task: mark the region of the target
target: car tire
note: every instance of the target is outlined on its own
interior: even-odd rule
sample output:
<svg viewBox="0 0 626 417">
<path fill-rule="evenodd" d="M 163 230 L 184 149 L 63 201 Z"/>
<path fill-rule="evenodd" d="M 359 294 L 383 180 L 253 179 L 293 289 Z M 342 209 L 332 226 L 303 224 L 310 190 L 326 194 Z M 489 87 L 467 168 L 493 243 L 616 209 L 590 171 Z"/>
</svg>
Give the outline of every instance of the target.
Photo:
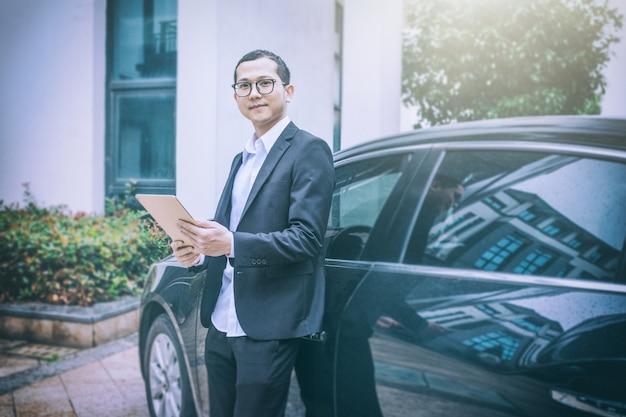
<svg viewBox="0 0 626 417">
<path fill-rule="evenodd" d="M 161 314 L 152 323 L 148 332 L 142 359 L 146 377 L 145 382 L 146 396 L 151 417 L 196 417 L 187 371 L 184 363 L 182 350 L 178 342 L 175 330 L 171 322 L 165 314 Z"/>
</svg>

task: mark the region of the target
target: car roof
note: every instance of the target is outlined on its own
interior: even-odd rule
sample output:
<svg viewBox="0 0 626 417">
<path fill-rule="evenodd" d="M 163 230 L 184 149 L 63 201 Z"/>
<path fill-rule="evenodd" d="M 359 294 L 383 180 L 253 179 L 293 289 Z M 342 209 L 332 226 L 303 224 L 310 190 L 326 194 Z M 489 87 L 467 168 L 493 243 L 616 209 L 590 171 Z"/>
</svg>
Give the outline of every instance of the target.
<svg viewBox="0 0 626 417">
<path fill-rule="evenodd" d="M 523 141 L 541 143 L 556 143 L 572 145 L 583 145 L 618 150 L 626 150 L 626 119 L 602 117 L 598 116 L 538 116 L 503 119 L 495 119 L 472 122 L 466 122 L 426 128 L 384 137 L 357 145 L 335 153 L 335 161 L 362 154 L 376 151 L 422 144 L 445 142 L 465 142 L 491 140 Z"/>
</svg>

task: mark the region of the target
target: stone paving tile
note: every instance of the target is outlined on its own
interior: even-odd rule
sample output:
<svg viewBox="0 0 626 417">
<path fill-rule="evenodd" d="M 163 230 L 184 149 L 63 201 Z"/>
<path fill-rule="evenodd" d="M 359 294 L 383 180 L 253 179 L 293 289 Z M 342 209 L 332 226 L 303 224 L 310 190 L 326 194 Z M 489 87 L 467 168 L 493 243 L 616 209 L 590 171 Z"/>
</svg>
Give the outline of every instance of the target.
<svg viewBox="0 0 626 417">
<path fill-rule="evenodd" d="M 67 372 L 60 376 L 66 389 L 68 395 L 72 398 L 97 395 L 100 393 L 107 393 L 112 392 L 120 394 L 104 368 L 99 361 L 78 368 Z"/>
<path fill-rule="evenodd" d="M 13 404 L 13 396 L 10 392 L 9 394 L 0 395 L 0 406 L 12 406 Z"/>
<path fill-rule="evenodd" d="M 115 416 L 126 416 L 132 412 L 136 413 L 135 409 L 138 408 L 124 401 L 121 396 L 112 398 L 108 396 L 93 395 L 91 396 L 83 396 L 72 399 L 72 403 L 76 412 L 78 417 L 83 417 L 104 416 L 108 417 Z"/>
<path fill-rule="evenodd" d="M 61 378 L 66 387 L 71 402 L 78 417 L 96 417 L 100 416 L 113 417 L 149 417 L 143 381 L 139 370 L 137 348 L 135 347 L 112 355 L 101 360 L 65 373 Z"/>
<path fill-rule="evenodd" d="M 122 351 L 60 374 L 20 388 L 11 393 L 0 395 L 0 417 L 149 417 L 143 381 L 140 371 L 137 346 Z M 56 352 L 59 357 L 76 352 L 78 350 L 53 347 L 46 347 L 21 341 L 14 342 L 0 339 L 0 352 L 10 350 L 12 354 L 0 355 L 0 374 L 17 369 L 17 365 L 37 365 L 42 362 L 34 357 L 48 357 Z"/>
<path fill-rule="evenodd" d="M 18 372 L 33 368 L 39 365 L 39 361 L 36 359 L 27 358 L 23 358 L 1 354 L 0 355 L 0 377 L 4 377 Z"/>
<path fill-rule="evenodd" d="M 15 417 L 15 412 L 14 414 L 13 406 L 0 406 L 0 417 Z"/>
<path fill-rule="evenodd" d="M 0 395 L 0 417 L 15 417 L 14 407 L 13 402 L 13 396 L 10 392 L 9 394 Z"/>
<path fill-rule="evenodd" d="M 135 349 L 130 349 L 132 350 L 123 351 L 108 357 L 101 360 L 101 362 L 110 376 L 114 381 L 123 380 L 141 379 L 140 372 L 138 355 Z"/>
<path fill-rule="evenodd" d="M 132 380 L 130 381 L 121 381 L 116 383 L 117 388 L 118 388 L 126 401 L 138 401 L 144 404 L 147 404 L 146 400 L 146 396 L 145 387 L 143 380 Z"/>
<path fill-rule="evenodd" d="M 66 392 L 59 377 L 54 377 L 48 378 L 29 386 L 16 390 L 13 394 L 15 403 L 16 417 L 66 417 L 75 416 L 75 414 Z"/>
</svg>

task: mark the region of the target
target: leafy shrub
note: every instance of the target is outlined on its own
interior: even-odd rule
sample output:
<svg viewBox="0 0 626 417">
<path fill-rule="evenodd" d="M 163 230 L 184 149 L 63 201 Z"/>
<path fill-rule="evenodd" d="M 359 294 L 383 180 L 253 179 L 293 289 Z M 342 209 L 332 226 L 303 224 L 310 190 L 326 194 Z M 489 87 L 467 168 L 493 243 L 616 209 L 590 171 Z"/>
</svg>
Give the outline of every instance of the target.
<svg viewBox="0 0 626 417">
<path fill-rule="evenodd" d="M 40 207 L 35 201 L 26 184 L 23 208 L 16 204 L 7 205 L 0 199 L 0 301 L 43 301 L 56 304 L 70 304 L 89 305 L 95 302 L 110 300 L 123 295 L 137 294 L 150 264 L 168 254 L 169 248 L 166 236 L 152 221 L 145 212 L 133 210 L 118 202 L 109 201 L 107 211 L 111 215 L 103 216 L 89 215 L 81 212 L 71 213 L 64 206 Z"/>
</svg>

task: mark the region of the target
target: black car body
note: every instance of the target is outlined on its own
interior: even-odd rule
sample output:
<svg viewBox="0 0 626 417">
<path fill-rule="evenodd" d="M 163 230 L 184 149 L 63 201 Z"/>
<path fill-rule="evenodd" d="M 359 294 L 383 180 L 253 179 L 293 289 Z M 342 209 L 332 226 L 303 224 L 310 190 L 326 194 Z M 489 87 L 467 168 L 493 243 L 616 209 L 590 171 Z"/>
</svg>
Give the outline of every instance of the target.
<svg viewBox="0 0 626 417">
<path fill-rule="evenodd" d="M 335 154 L 337 181 L 326 239 L 325 341 L 303 340 L 287 415 L 346 417 L 389 416 L 626 416 L 626 120 L 586 117 L 539 117 L 467 123 L 421 130 L 364 144 Z M 140 330 L 140 351 L 151 411 L 156 415 L 208 415 L 208 385 L 204 359 L 205 329 L 199 324 L 199 302 L 204 274 L 187 272 L 170 257 L 152 267 L 143 293 Z M 174 359 L 159 361 L 155 341 L 159 334 Z M 158 370 L 166 362 L 179 368 L 179 372 Z M 167 393 L 175 384 L 181 393 Z"/>
</svg>

